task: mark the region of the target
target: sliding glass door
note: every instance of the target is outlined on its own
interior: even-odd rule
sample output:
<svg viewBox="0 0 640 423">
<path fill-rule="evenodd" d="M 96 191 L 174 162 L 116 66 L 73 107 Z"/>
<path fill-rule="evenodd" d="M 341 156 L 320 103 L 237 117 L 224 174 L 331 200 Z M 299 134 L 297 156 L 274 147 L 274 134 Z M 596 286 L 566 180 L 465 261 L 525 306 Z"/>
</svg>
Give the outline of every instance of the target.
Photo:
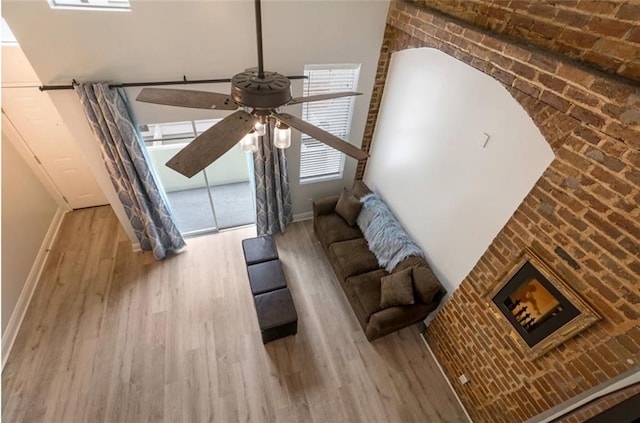
<svg viewBox="0 0 640 423">
<path fill-rule="evenodd" d="M 191 236 L 218 231 L 224 229 L 255 223 L 255 213 L 252 162 L 239 146 L 235 146 L 203 171 L 191 178 L 186 177 L 165 166 L 166 162 L 196 137 L 217 122 L 215 120 L 192 121 L 144 125 L 141 129 L 148 151 L 175 215 L 179 226 L 185 236 Z"/>
</svg>

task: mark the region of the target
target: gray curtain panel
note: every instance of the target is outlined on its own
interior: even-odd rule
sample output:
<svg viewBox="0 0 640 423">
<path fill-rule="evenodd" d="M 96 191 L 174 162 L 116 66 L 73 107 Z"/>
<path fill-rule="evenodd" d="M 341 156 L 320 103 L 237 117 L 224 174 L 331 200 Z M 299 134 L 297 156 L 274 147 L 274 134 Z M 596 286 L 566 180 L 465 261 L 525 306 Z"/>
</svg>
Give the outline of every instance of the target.
<svg viewBox="0 0 640 423">
<path fill-rule="evenodd" d="M 285 231 L 287 225 L 292 219 L 292 210 L 287 165 L 286 152 L 273 146 L 271 135 L 273 134 L 273 126 L 263 137 L 259 137 L 258 143 L 259 147 L 258 152 L 254 153 L 254 171 L 256 194 L 256 223 L 258 235 L 281 233 Z"/>
<path fill-rule="evenodd" d="M 171 212 L 148 161 L 146 152 L 127 104 L 126 97 L 123 91 L 109 88 L 108 83 L 86 83 L 74 86 L 86 116 L 99 143 L 103 159 L 113 185 L 132 225 L 143 251 L 152 251 L 155 257 L 160 260 L 165 258 L 168 252 L 184 248 L 186 244 L 175 222 Z"/>
</svg>

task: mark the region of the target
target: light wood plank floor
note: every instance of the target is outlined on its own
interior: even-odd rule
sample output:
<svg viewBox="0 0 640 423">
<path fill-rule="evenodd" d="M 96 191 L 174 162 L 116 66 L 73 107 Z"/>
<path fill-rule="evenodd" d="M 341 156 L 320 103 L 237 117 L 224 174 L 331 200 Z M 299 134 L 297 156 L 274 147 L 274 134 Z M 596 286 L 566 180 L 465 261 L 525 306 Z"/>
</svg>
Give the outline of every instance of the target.
<svg viewBox="0 0 640 423">
<path fill-rule="evenodd" d="M 241 422 L 460 422 L 467 421 L 414 327 L 369 343 L 364 336 L 315 237 L 310 222 L 292 224 L 285 235 L 276 237 L 279 251 L 299 315 L 298 335 L 262 345 L 241 250 L 241 240 L 256 235 L 254 226 L 188 240 L 187 252 L 158 263 L 150 254 L 134 253 L 109 206 L 71 212 L 66 216 L 5 369 L 2 374 L 2 421 L 7 422 Z"/>
</svg>

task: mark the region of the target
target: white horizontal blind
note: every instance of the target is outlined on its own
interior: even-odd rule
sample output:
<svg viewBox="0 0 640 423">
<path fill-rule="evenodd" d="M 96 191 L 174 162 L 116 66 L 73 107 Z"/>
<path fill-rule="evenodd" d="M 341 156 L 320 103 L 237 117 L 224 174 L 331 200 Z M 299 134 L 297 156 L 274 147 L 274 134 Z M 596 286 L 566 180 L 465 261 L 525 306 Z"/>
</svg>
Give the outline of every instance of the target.
<svg viewBox="0 0 640 423">
<path fill-rule="evenodd" d="M 200 135 L 222 119 L 208 119 L 203 120 L 176 122 L 144 124 L 139 127 L 143 139 L 147 147 L 150 148 L 168 145 L 183 144 L 185 145 L 192 141 L 195 137 Z"/>
<path fill-rule="evenodd" d="M 300 170 L 300 182 L 313 182 L 342 176 L 344 164 L 344 154 L 305 134 L 302 135 Z M 302 119 L 343 139 L 348 140 L 354 101 L 354 97 L 343 97 L 335 99 L 315 102 L 303 103 Z M 308 77 L 305 81 L 303 95 L 307 96 L 346 91 L 355 91 L 357 87 L 360 65 L 305 65 L 304 75 Z"/>
<path fill-rule="evenodd" d="M 5 20 L 2 17 L 1 22 L 1 44 L 4 45 L 18 45 L 17 41 Z"/>
<path fill-rule="evenodd" d="M 130 5 L 128 0 L 49 0 L 50 6 L 54 8 L 89 9 L 106 10 L 130 10 Z"/>
</svg>

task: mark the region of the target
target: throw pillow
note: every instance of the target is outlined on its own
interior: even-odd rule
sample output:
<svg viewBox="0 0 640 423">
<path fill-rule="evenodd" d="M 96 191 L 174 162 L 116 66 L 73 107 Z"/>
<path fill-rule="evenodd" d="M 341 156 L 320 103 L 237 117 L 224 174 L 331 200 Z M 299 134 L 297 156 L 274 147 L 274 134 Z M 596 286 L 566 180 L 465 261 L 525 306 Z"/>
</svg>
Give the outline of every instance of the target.
<svg viewBox="0 0 640 423">
<path fill-rule="evenodd" d="M 439 292 L 441 287 L 437 278 L 430 268 L 423 266 L 414 266 L 406 270 L 412 269 L 412 277 L 415 291 L 417 296 L 421 302 L 428 304 L 432 302 L 435 295 Z"/>
<path fill-rule="evenodd" d="M 337 203 L 335 207 L 335 212 L 343 218 L 350 226 L 354 226 L 359 213 L 362 207 L 362 203 L 354 196 L 349 192 L 345 188 L 339 198 Z"/>
<path fill-rule="evenodd" d="M 381 278 L 381 297 L 380 308 L 383 309 L 395 306 L 414 304 L 414 297 L 412 275 L 412 269 L 410 268 Z"/>
</svg>

